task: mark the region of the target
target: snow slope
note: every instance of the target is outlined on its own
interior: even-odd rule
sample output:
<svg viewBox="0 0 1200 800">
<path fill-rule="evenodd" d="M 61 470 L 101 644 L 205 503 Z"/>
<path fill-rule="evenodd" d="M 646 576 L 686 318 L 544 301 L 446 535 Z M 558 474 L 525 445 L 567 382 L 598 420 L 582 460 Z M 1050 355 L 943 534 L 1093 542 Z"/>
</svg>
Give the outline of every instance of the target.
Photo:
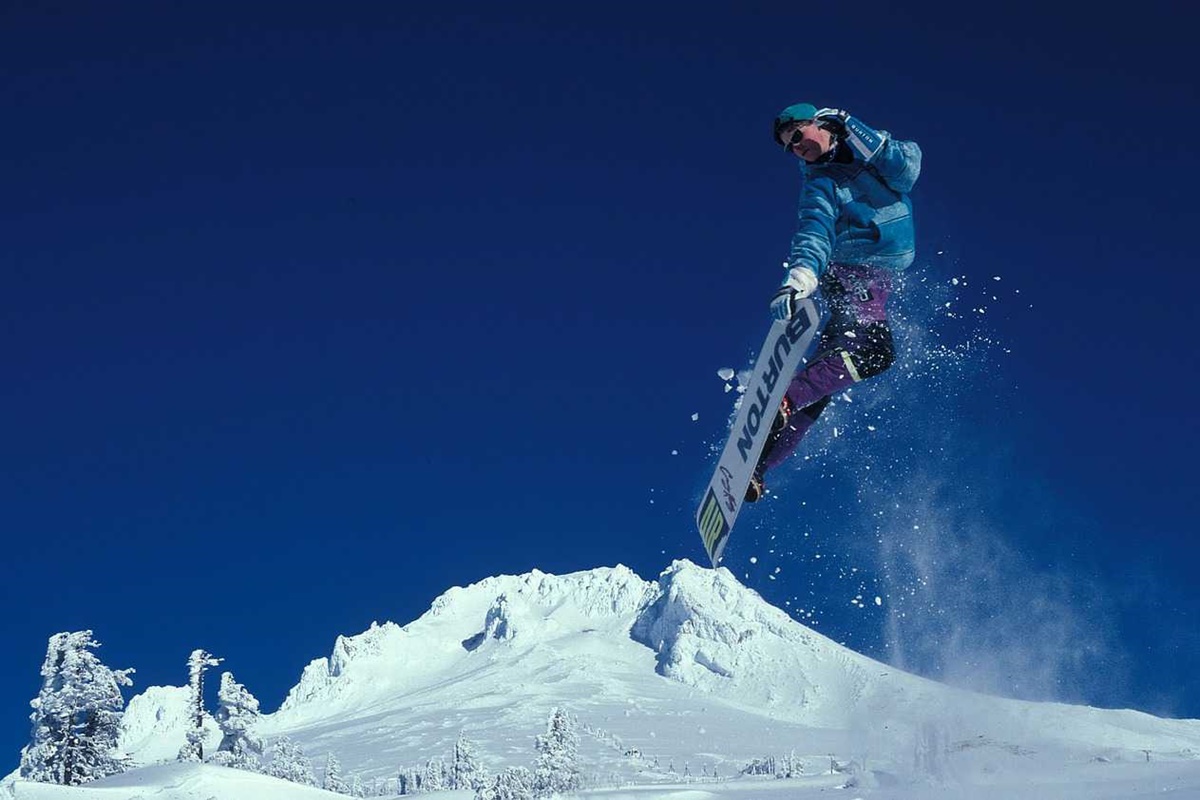
<svg viewBox="0 0 1200 800">
<path fill-rule="evenodd" d="M 174 759 L 185 743 L 190 711 L 189 705 L 190 691 L 187 687 L 149 687 L 146 691 L 131 698 L 126 707 L 122 722 L 122 734 L 117 746 L 125 752 L 136 754 L 137 760 L 145 764 Z M 211 751 L 220 741 L 220 733 L 215 721 L 206 718 L 206 749 Z"/>
<path fill-rule="evenodd" d="M 133 800 L 142 798 L 160 800 L 289 800 L 329 800 L 344 796 L 254 773 L 215 766 L 176 762 L 168 764 L 146 767 L 90 783 L 82 787 L 71 787 L 21 782 L 8 789 L 9 796 L 17 800 Z"/>
<path fill-rule="evenodd" d="M 533 739 L 556 704 L 569 708 L 586 729 L 584 756 L 594 783 L 671 781 L 680 776 L 734 776 L 753 758 L 797 752 L 816 773 L 831 761 L 860 762 L 899 781 L 1021 774 L 1035 763 L 1052 770 L 1064 765 L 1144 761 L 1147 749 L 1155 760 L 1187 760 L 1200 751 L 1200 722 L 1161 720 L 1142 713 L 1013 701 L 959 691 L 899 671 L 839 646 L 772 607 L 723 569 L 714 571 L 679 560 L 650 583 L 622 566 L 554 577 L 543 573 L 496 577 L 442 594 L 424 616 L 404 627 L 382 624 L 354 637 L 339 637 L 330 656 L 311 663 L 278 712 L 263 721 L 262 735 L 293 735 L 312 756 L 334 751 L 347 770 L 374 779 L 448 752 L 460 729 L 479 742 L 490 767 L 530 763 Z"/>
<path fill-rule="evenodd" d="M 541 573 L 496 577 L 445 592 L 422 617 L 402 627 L 388 622 L 336 641 L 330 656 L 312 661 L 277 712 L 263 718 L 258 733 L 269 739 L 285 734 L 299 742 L 319 769 L 329 752 L 369 785 L 393 785 L 399 769 L 448 755 L 460 730 L 476 741 L 487 768 L 532 764 L 534 740 L 554 707 L 563 706 L 579 719 L 584 777 L 596 798 L 807 797 L 850 784 L 849 797 L 960 797 L 966 787 L 980 798 L 1200 797 L 1200 721 L 1159 719 L 1143 713 L 1009 700 L 957 690 L 891 668 L 838 645 L 771 606 L 723 569 L 713 571 L 679 560 L 651 582 L 620 566 L 560 576 Z M 124 742 L 142 764 L 173 756 L 181 736 L 175 691 L 157 689 L 131 701 Z M 192 797 L 179 786 L 197 784 L 196 797 L 276 797 L 266 789 L 253 795 L 221 782 L 251 778 L 179 764 L 148 779 L 173 787 L 164 797 Z M 748 761 L 791 753 L 800 758 L 804 776 L 786 781 L 737 777 Z M 76 791 L 18 785 L 17 797 L 58 797 L 37 791 Z"/>
</svg>

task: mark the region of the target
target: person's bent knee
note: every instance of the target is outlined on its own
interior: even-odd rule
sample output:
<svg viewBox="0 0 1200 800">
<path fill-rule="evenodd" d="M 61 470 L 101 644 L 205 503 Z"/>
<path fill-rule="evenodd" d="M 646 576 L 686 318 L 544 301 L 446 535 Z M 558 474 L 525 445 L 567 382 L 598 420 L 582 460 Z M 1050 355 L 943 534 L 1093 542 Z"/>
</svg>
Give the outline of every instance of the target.
<svg viewBox="0 0 1200 800">
<path fill-rule="evenodd" d="M 869 325 L 865 332 L 863 345 L 852 352 L 843 353 L 846 360 L 853 366 L 856 379 L 861 380 L 880 375 L 895 363 L 895 352 L 893 338 L 890 330 L 885 324 Z"/>
</svg>

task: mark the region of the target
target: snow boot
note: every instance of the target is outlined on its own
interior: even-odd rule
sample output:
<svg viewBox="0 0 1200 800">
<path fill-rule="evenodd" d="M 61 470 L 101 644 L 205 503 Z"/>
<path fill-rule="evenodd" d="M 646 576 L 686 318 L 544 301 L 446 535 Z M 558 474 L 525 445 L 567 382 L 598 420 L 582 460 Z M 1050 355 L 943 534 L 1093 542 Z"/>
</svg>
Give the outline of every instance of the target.
<svg viewBox="0 0 1200 800">
<path fill-rule="evenodd" d="M 771 430 L 752 476 L 745 495 L 745 502 L 756 502 L 766 493 L 764 477 L 766 460 L 775 444 L 786 429 L 794 410 L 790 400 L 785 394 L 772 424 Z"/>
<path fill-rule="evenodd" d="M 758 501 L 765 492 L 765 485 L 763 477 L 757 469 L 752 474 L 751 478 L 744 497 L 745 502 L 753 503 Z"/>
</svg>

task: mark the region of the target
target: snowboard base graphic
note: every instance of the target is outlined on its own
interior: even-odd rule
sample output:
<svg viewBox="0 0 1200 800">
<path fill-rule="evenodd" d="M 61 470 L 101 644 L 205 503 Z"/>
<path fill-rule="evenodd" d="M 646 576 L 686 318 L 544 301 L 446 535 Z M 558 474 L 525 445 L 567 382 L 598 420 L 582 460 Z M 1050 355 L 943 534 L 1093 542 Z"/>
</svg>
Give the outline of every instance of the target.
<svg viewBox="0 0 1200 800">
<path fill-rule="evenodd" d="M 789 321 L 775 321 L 755 362 L 750 382 L 741 398 L 738 412 L 719 460 L 696 514 L 696 522 L 704 546 L 714 568 L 719 565 L 726 543 L 744 500 L 745 493 L 772 426 L 776 413 L 793 375 L 815 350 L 821 318 L 820 309 L 813 298 L 801 301 L 795 314 Z"/>
</svg>

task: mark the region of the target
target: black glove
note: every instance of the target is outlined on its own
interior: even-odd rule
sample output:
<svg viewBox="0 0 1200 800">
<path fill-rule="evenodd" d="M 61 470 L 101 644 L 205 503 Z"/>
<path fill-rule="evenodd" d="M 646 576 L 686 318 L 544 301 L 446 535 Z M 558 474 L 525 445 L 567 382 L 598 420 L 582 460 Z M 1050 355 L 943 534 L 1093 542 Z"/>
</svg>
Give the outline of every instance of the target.
<svg viewBox="0 0 1200 800">
<path fill-rule="evenodd" d="M 831 108 L 822 108 L 814 116 L 815 122 L 832 133 L 838 140 L 844 142 L 864 161 L 870 162 L 885 144 L 885 136 L 843 110 Z"/>
<path fill-rule="evenodd" d="M 818 110 L 814 117 L 814 121 L 822 127 L 828 130 L 840 139 L 845 136 L 847 123 L 850 117 L 849 113 L 843 110 L 832 108 L 825 108 Z"/>
</svg>

